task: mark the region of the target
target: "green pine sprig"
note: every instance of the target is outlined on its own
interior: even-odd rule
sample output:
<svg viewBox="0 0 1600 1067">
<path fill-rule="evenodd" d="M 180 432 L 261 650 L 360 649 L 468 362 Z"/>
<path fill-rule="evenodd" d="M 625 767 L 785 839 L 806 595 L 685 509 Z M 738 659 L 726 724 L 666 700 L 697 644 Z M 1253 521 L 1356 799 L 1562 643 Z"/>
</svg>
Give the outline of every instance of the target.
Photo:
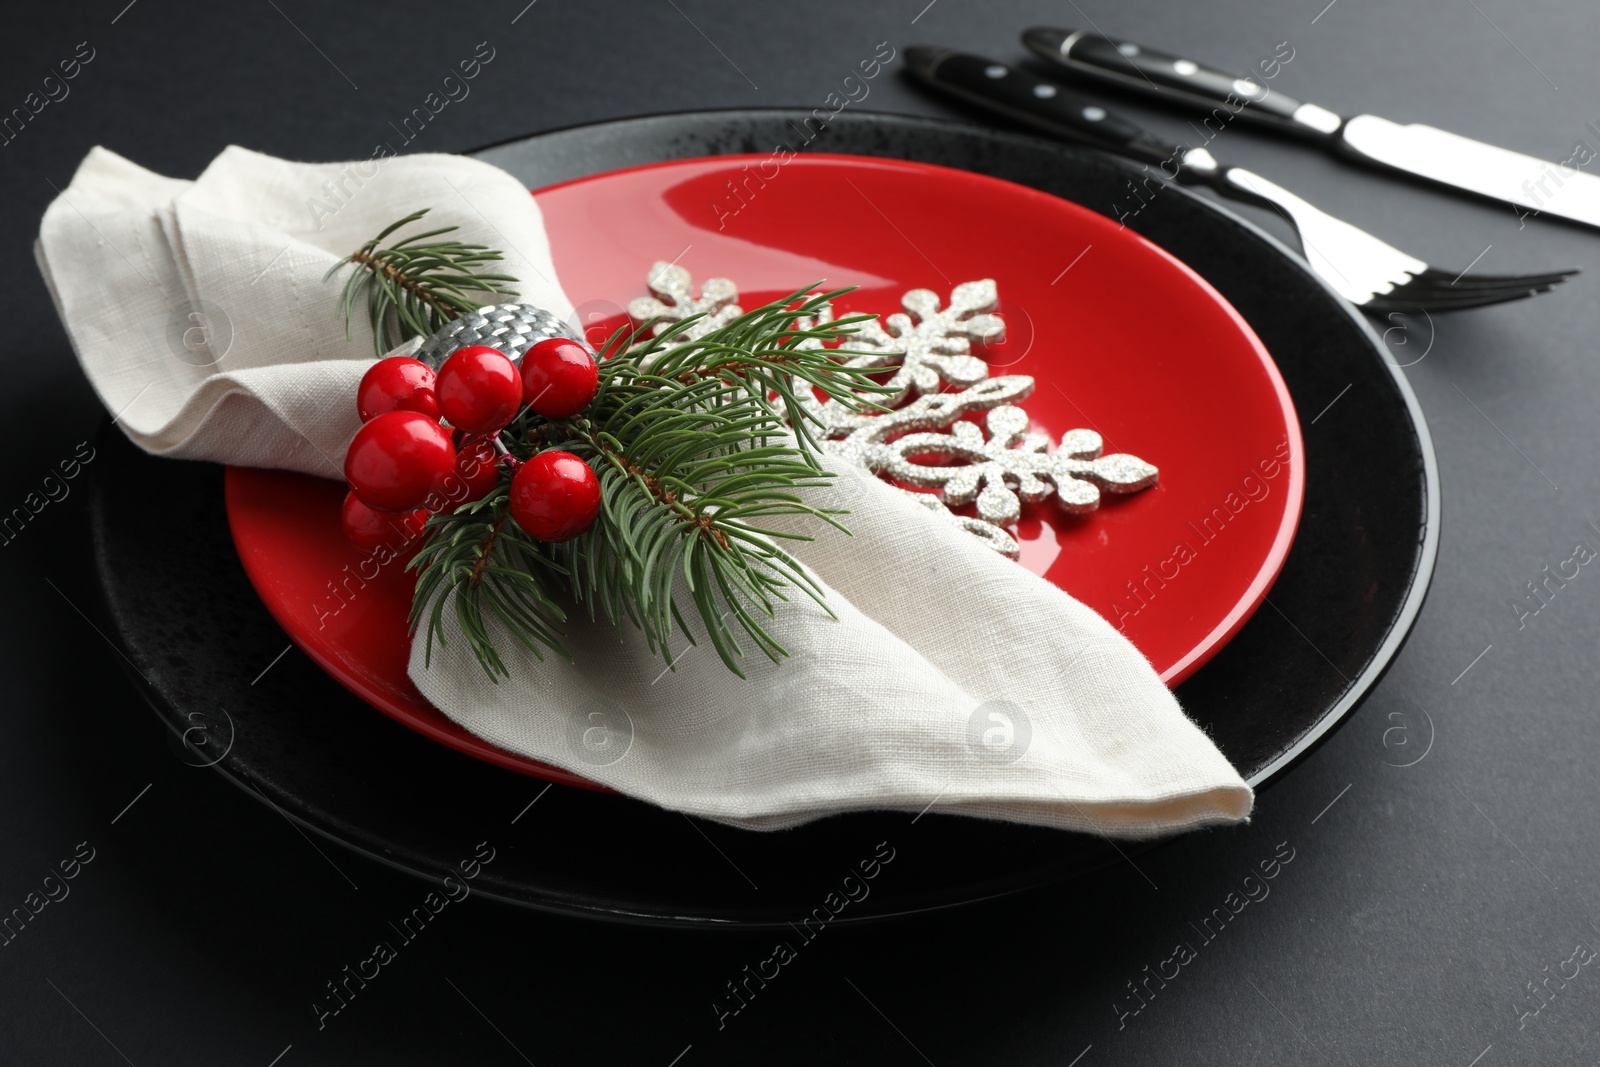
<svg viewBox="0 0 1600 1067">
<path fill-rule="evenodd" d="M 567 657 L 563 640 L 569 609 L 641 629 L 653 651 L 664 656 L 674 633 L 695 644 L 692 615 L 724 664 L 742 677 L 743 637 L 773 661 L 787 654 L 764 624 L 793 592 L 829 610 L 819 582 L 780 544 L 812 537 L 772 527 L 773 518 L 802 516 L 845 532 L 839 511 L 806 504 L 804 491 L 826 485 L 833 476 L 818 463 L 820 421 L 802 401 L 819 396 L 856 410 L 876 407 L 872 397 L 889 392 L 869 369 L 845 367 L 836 346 L 866 314 L 801 329 L 849 288 L 819 293 L 812 284 L 683 343 L 671 343 L 704 319 L 687 317 L 656 335 L 657 320 L 617 330 L 600 353 L 598 395 L 584 411 L 567 419 L 548 420 L 525 409 L 499 437 L 516 462 L 553 448 L 575 453 L 597 472 L 602 508 L 592 529 L 566 543 L 542 543 L 521 530 L 510 513 L 511 465 L 502 466 L 499 486 L 487 496 L 431 515 L 419 550 L 408 566 L 417 576 L 410 621 L 411 633 L 426 625 L 428 663 L 436 640 L 444 646 L 448 612 L 491 680 L 510 673 L 489 632 L 491 619 L 541 660 L 547 650 Z M 424 209 L 399 220 L 330 270 L 325 280 L 353 265 L 338 302 L 348 327 L 364 295 L 379 355 L 411 337 L 430 335 L 461 314 L 482 306 L 477 296 L 515 296 L 512 277 L 480 269 L 503 255 L 483 245 L 430 241 L 457 228 L 432 229 L 384 247 L 395 232 L 428 214 Z"/>
<path fill-rule="evenodd" d="M 423 232 L 384 248 L 383 244 L 394 232 L 423 218 L 429 212 L 425 208 L 397 221 L 329 270 L 323 280 L 328 281 L 347 266 L 355 267 L 343 288 L 338 307 L 347 324 L 347 338 L 357 303 L 365 296 L 376 351 L 380 356 L 411 337 L 430 335 L 460 314 L 485 305 L 482 296 L 513 296 L 517 294 L 506 286 L 518 280 L 510 275 L 483 272 L 483 265 L 503 260 L 503 253 L 485 246 L 454 241 L 429 241 L 459 229 L 453 225 Z"/>
<path fill-rule="evenodd" d="M 541 660 L 546 649 L 567 656 L 561 637 L 568 603 L 589 616 L 640 628 L 653 651 L 664 656 L 674 633 L 696 644 L 691 615 L 726 667 L 740 675 L 745 640 L 774 661 L 787 653 L 766 627 L 780 603 L 800 594 L 828 610 L 823 589 L 781 543 L 812 537 L 772 527 L 775 516 L 808 517 L 847 533 L 836 511 L 806 504 L 804 491 L 827 485 L 832 476 L 818 464 L 814 420 L 800 398 L 819 394 L 857 409 L 874 406 L 871 396 L 885 392 L 868 369 L 844 367 L 834 351 L 804 342 L 837 342 L 868 316 L 853 316 L 810 330 L 794 324 L 850 290 L 819 293 L 808 286 L 678 346 L 666 342 L 697 320 L 686 319 L 658 338 L 651 323 L 617 331 L 601 353 L 599 393 L 583 414 L 551 421 L 526 412 L 500 436 L 518 460 L 549 448 L 581 456 L 599 475 L 602 505 L 595 526 L 570 542 L 550 544 L 532 540 L 509 518 L 509 470 L 488 498 L 430 518 L 424 544 L 410 565 L 418 575 L 411 619 L 412 632 L 426 624 L 429 659 L 435 639 L 443 645 L 447 611 L 491 679 L 509 673 L 488 631 L 490 617 Z"/>
</svg>

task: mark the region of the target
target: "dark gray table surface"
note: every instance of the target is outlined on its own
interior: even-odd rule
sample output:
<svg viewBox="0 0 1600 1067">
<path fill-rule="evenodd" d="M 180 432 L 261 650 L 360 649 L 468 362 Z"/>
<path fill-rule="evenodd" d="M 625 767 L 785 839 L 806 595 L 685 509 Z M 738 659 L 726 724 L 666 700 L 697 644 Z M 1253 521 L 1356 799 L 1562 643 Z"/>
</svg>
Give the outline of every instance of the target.
<svg viewBox="0 0 1600 1067">
<path fill-rule="evenodd" d="M 1433 591 L 1410 642 L 1374 696 L 1328 744 L 1264 797 L 1250 826 L 1195 835 L 1101 877 L 911 923 L 827 931 L 721 1027 L 712 1002 L 772 951 L 772 935 L 697 935 L 559 920 L 474 899 L 453 908 L 320 1029 L 311 1004 L 392 918 L 419 902 L 423 884 L 303 835 L 280 815 L 177 759 L 94 625 L 81 491 L 49 506 L 0 551 L 0 914 L 22 905 L 61 861 L 92 854 L 58 899 L 0 948 L 0 1061 L 8 1064 L 637 1063 L 1107 1064 L 1120 1063 L 1594 1063 L 1600 997 L 1600 853 L 1595 834 L 1600 571 L 1583 567 L 1532 617 L 1511 604 L 1580 545 L 1599 549 L 1600 234 L 1363 171 L 1235 124 L 1211 146 L 1438 265 L 1497 272 L 1579 266 L 1593 269 L 1548 297 L 1470 314 L 1380 323 L 1426 409 L 1443 472 L 1443 542 Z M 1430 123 L 1553 160 L 1600 143 L 1599 9 L 1573 0 L 1334 0 L 805 3 L 712 2 L 319 5 L 300 0 L 214 5 L 101 0 L 7 12 L 0 112 L 19 106 L 85 40 L 94 58 L 0 150 L 0 269 L 7 313 L 0 512 L 21 503 L 104 415 L 72 359 L 30 253 L 40 214 L 89 146 L 102 143 L 162 173 L 192 177 L 228 142 L 298 159 L 360 158 L 483 40 L 497 57 L 412 145 L 455 152 L 541 130 L 627 115 L 713 107 L 818 106 L 878 44 L 946 43 L 1020 60 L 1016 34 L 1031 23 L 1090 26 L 1244 69 L 1287 42 L 1295 54 L 1274 85 L 1338 110 Z M 484 812 L 484 834 L 502 847 L 536 849 L 550 806 L 511 825 L 515 812 Z M 953 114 L 886 74 L 859 107 L 904 113 Z M 1193 135 L 1181 116 L 1130 105 L 1123 109 L 1176 139 Z M 1244 905 L 1244 879 L 1275 854 L 1294 857 Z M 1149 978 L 1181 940 L 1194 955 L 1165 982 Z M 1349 396 L 1321 417 L 1361 419 L 1360 397 Z M 1209 914 L 1239 908 L 1215 935 L 1200 933 Z M 684 863 L 724 861 L 686 849 Z"/>
</svg>

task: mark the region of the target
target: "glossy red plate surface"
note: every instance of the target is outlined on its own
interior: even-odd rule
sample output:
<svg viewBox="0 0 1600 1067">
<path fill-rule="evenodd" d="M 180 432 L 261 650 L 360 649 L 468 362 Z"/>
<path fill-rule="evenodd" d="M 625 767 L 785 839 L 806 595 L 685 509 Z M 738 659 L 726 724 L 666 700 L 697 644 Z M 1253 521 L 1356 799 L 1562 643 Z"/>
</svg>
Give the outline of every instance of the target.
<svg viewBox="0 0 1600 1067">
<path fill-rule="evenodd" d="M 1024 402 L 1036 430 L 1055 439 L 1076 426 L 1098 430 L 1110 451 L 1132 452 L 1161 468 L 1159 485 L 1128 497 L 1111 497 L 1086 519 L 1065 517 L 1049 502 L 1027 507 L 1019 530 L 1025 565 L 1111 619 L 1173 686 L 1218 650 L 1259 605 L 1289 552 L 1305 481 L 1299 428 L 1288 393 L 1270 357 L 1242 318 L 1202 279 L 1162 250 L 1095 212 L 1033 190 L 959 170 L 881 159 L 806 155 L 780 166 L 766 156 L 687 160 L 613 172 L 538 191 L 559 277 L 583 324 L 614 323 L 657 259 L 674 259 L 700 281 L 716 275 L 734 279 L 747 309 L 813 280 L 860 287 L 838 309 L 889 314 L 908 288 L 930 288 L 946 297 L 954 284 L 987 276 L 997 280 L 1008 332 L 1005 342 L 979 351 L 1000 373 L 1033 375 L 1039 386 Z M 225 487 L 231 528 L 244 568 L 271 613 L 300 647 L 346 686 L 396 719 L 452 747 L 502 766 L 571 784 L 588 784 L 577 776 L 498 749 L 461 729 L 426 702 L 406 675 L 410 578 L 398 562 L 377 569 L 344 540 L 338 523 L 343 484 L 282 472 L 229 468 Z"/>
</svg>

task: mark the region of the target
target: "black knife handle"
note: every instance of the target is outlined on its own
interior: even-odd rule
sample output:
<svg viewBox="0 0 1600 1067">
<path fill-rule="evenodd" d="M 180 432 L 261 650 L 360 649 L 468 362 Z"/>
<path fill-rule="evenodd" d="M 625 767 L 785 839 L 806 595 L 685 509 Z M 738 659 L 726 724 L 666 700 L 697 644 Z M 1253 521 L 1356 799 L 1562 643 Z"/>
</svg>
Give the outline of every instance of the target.
<svg viewBox="0 0 1600 1067">
<path fill-rule="evenodd" d="M 1112 114 L 1096 100 L 1024 71 L 975 55 L 921 46 L 905 50 L 906 69 L 920 80 L 975 105 L 1059 136 L 1088 143 L 1152 165 L 1171 160 L 1175 167 L 1186 149 L 1160 141 L 1141 127 Z"/>
<path fill-rule="evenodd" d="M 1232 75 L 1183 57 L 1166 54 L 1128 41 L 1116 41 L 1081 31 L 1035 27 L 1023 33 L 1023 41 L 1033 52 L 1086 78 L 1105 84 L 1132 90 L 1169 102 L 1225 113 L 1218 118 L 1224 123 L 1240 113 L 1312 137 L 1329 137 L 1338 131 L 1343 119 L 1331 112 L 1267 87 L 1262 80 Z"/>
</svg>

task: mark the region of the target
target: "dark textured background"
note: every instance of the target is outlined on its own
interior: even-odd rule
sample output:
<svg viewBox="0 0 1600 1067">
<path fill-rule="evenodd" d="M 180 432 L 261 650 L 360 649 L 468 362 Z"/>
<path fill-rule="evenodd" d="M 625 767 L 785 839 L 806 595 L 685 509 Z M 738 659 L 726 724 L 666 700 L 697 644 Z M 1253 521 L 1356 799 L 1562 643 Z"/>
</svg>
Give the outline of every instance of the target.
<svg viewBox="0 0 1600 1067">
<path fill-rule="evenodd" d="M 1578 265 L 1592 271 L 1537 301 L 1436 319 L 1382 323 L 1430 418 L 1444 477 L 1444 537 L 1434 590 L 1411 642 L 1372 699 L 1331 742 L 1267 795 L 1252 826 L 1191 837 L 1104 877 L 916 923 L 826 932 L 720 1031 L 709 1004 L 724 982 L 769 954 L 771 936 L 689 935 L 556 920 L 475 900 L 452 907 L 321 1032 L 308 1004 L 425 887 L 350 854 L 319 855 L 281 816 L 178 760 L 77 604 L 93 615 L 80 492 L 48 508 L 0 553 L 5 683 L 0 729 L 0 911 L 10 911 L 84 840 L 96 851 L 70 888 L 0 951 L 0 1061 L 8 1063 L 620 1063 L 1081 1063 L 1585 1063 L 1600 1057 L 1589 1031 L 1600 1010 L 1600 966 L 1567 964 L 1579 942 L 1600 948 L 1594 651 L 1600 643 L 1600 573 L 1587 568 L 1521 629 L 1508 600 L 1582 540 L 1600 550 L 1596 496 L 1600 235 L 1382 177 L 1263 136 L 1238 124 L 1212 146 L 1438 265 L 1496 272 Z M 361 11 L 287 0 L 229 6 L 118 1 L 8 13 L 0 111 L 9 111 L 85 38 L 97 51 L 70 89 L 0 151 L 0 264 L 9 322 L 0 511 L 9 511 L 91 432 L 103 413 L 66 350 L 30 252 L 40 213 L 89 146 L 101 142 L 160 172 L 191 177 L 229 141 L 297 159 L 361 157 L 481 40 L 498 50 L 466 101 L 447 107 L 414 147 L 458 151 L 544 129 L 654 111 L 756 105 L 816 107 L 879 41 L 947 43 L 1018 59 L 1017 31 L 1034 22 L 1087 25 L 1245 70 L 1287 40 L 1296 54 L 1274 85 L 1339 110 L 1427 122 L 1548 158 L 1564 158 L 1580 140 L 1600 149 L 1600 71 L 1592 57 L 1600 11 L 1572 0 L 1226 2 L 805 4 L 512 2 L 469 9 L 391 3 Z M 1118 1029 L 1127 984 L 1161 959 L 1284 841 L 1295 858 L 1164 990 Z M 894 76 L 881 76 L 862 107 L 925 114 L 945 113 Z M 486 834 L 507 847 L 538 849 L 540 808 L 512 827 L 513 812 L 485 812 Z M 1124 106 L 1174 139 L 1187 136 L 1180 116 Z M 1354 395 L 1323 417 L 1361 419 Z"/>
</svg>

